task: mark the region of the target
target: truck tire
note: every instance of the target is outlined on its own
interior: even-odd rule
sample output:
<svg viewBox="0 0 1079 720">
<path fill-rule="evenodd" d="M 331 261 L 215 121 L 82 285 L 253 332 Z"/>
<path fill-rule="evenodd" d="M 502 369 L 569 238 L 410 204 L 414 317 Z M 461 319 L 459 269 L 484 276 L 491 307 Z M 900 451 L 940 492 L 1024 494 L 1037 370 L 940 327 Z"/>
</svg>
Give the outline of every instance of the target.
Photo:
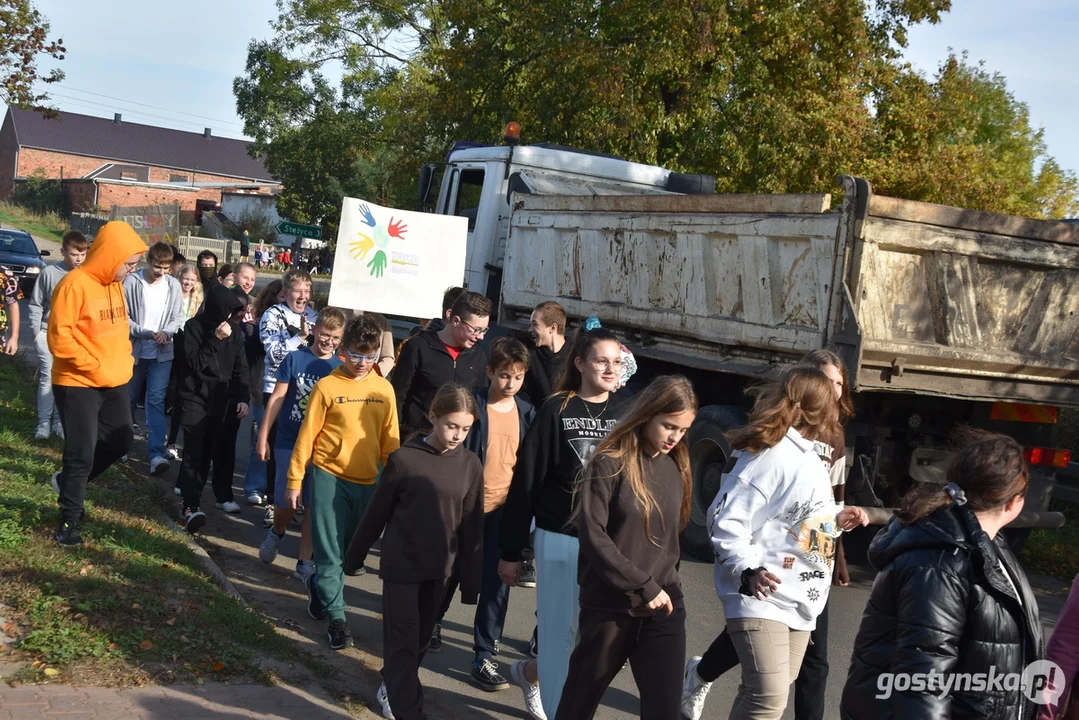
<svg viewBox="0 0 1079 720">
<path fill-rule="evenodd" d="M 688 433 L 688 438 L 693 477 L 691 520 L 682 534 L 682 549 L 693 557 L 704 562 L 711 562 L 714 557 L 707 526 L 706 513 L 719 489 L 721 475 L 732 452 L 725 434 L 747 423 L 747 414 L 741 407 L 723 405 L 719 406 L 707 406 L 700 408 L 694 423 Z"/>
</svg>

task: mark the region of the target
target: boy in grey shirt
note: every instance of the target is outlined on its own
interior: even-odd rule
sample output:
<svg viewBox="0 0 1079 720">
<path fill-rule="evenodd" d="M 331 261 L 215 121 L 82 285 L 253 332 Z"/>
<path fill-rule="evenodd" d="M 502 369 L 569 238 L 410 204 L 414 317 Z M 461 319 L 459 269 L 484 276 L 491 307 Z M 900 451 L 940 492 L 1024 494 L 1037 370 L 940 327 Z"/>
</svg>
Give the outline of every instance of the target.
<svg viewBox="0 0 1079 720">
<path fill-rule="evenodd" d="M 54 410 L 51 374 L 53 358 L 47 344 L 47 329 L 52 293 L 59 281 L 71 270 L 81 265 L 87 256 L 88 244 L 84 236 L 76 231 L 69 231 L 63 235 L 61 251 L 62 262 L 45 267 L 35 284 L 29 304 L 29 319 L 38 357 L 39 380 L 37 394 L 38 422 L 35 434 L 36 439 L 46 439 L 52 434 L 62 438 L 63 434 L 59 413 Z"/>
</svg>

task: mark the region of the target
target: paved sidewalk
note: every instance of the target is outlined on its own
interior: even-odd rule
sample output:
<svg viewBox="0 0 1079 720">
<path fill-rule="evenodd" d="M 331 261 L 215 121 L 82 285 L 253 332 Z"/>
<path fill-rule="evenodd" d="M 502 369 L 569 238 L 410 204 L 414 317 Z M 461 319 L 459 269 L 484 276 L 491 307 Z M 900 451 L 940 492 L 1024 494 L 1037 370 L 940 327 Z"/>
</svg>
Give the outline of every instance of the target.
<svg viewBox="0 0 1079 720">
<path fill-rule="evenodd" d="M 230 685 L 208 683 L 202 686 L 190 685 L 128 689 L 120 689 L 50 685 L 12 687 L 0 683 L 0 720 L 26 720 L 42 718 L 55 718 L 65 720 L 105 719 L 112 720 L 176 720 L 260 718 L 267 720 L 302 718 L 306 720 L 346 720 L 352 716 L 337 706 L 321 688 L 301 688 L 293 686 Z M 375 716 L 365 711 L 364 716 L 370 718 Z"/>
</svg>

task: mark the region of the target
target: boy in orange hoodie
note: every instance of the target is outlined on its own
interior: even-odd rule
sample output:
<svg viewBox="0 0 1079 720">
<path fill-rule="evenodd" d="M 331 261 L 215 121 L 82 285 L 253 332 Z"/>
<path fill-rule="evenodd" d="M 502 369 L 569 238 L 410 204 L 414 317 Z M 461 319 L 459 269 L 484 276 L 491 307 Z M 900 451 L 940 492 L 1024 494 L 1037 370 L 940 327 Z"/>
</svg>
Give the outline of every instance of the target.
<svg viewBox="0 0 1079 720">
<path fill-rule="evenodd" d="M 79 526 L 82 519 L 86 485 L 129 451 L 133 438 L 128 384 L 133 374 L 132 347 L 122 281 L 135 270 L 148 247 L 128 224 L 115 220 L 100 228 L 84 263 L 67 274 L 54 289 L 47 333 L 48 346 L 54 357 L 52 376 L 54 399 L 64 429 L 65 437 L 62 469 L 51 478 L 54 489 L 59 493 L 60 521 L 54 540 L 65 546 L 82 544 Z"/>
</svg>

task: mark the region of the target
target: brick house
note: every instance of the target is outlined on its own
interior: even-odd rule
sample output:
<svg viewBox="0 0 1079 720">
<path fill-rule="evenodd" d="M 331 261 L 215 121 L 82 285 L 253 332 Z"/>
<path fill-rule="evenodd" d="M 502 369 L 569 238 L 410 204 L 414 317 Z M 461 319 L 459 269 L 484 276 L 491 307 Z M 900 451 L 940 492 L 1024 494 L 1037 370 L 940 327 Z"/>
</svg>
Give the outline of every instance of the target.
<svg viewBox="0 0 1079 720">
<path fill-rule="evenodd" d="M 117 113 L 113 120 L 61 111 L 56 119 L 45 119 L 38 113 L 9 106 L 0 134 L 0 200 L 7 198 L 17 183 L 41 171 L 47 178 L 62 180 L 74 212 L 119 205 L 180 204 L 184 211 L 221 203 L 222 190 L 273 193 L 279 187 L 260 160 L 248 155 L 248 141 L 214 137 L 208 127 L 202 134 L 127 122 Z"/>
</svg>

